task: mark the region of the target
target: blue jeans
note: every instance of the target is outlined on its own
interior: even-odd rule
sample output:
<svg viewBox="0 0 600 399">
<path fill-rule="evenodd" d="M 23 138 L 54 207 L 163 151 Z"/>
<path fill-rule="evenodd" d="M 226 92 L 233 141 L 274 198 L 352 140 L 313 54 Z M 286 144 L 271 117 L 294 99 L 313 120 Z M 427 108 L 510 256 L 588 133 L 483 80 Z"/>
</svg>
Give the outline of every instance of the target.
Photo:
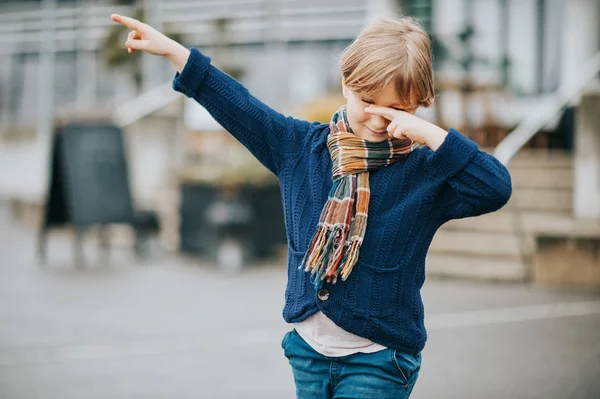
<svg viewBox="0 0 600 399">
<path fill-rule="evenodd" d="M 327 357 L 320 354 L 307 344 L 294 329 L 286 334 L 283 339 L 282 346 L 292 368 L 296 387 L 296 395 L 298 399 L 339 399 L 343 398 L 352 399 L 400 399 L 409 397 L 418 377 L 421 363 L 421 354 L 413 355 L 399 352 L 392 349 L 388 349 L 369 354 L 359 353 L 341 357 Z"/>
</svg>

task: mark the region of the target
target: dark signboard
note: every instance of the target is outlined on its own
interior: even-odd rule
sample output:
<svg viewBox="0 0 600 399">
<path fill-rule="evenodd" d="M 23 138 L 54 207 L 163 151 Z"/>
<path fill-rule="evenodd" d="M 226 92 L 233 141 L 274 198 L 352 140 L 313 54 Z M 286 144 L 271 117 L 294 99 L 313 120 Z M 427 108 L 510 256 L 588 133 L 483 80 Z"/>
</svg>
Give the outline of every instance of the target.
<svg viewBox="0 0 600 399">
<path fill-rule="evenodd" d="M 102 122 L 73 122 L 56 129 L 52 142 L 51 165 L 51 175 L 40 239 L 40 255 L 45 256 L 45 240 L 47 231 L 52 227 L 68 225 L 73 226 L 79 236 L 85 228 L 94 225 L 123 224 L 134 224 L 134 210 L 130 191 L 126 158 L 121 130 L 113 124 Z"/>
</svg>

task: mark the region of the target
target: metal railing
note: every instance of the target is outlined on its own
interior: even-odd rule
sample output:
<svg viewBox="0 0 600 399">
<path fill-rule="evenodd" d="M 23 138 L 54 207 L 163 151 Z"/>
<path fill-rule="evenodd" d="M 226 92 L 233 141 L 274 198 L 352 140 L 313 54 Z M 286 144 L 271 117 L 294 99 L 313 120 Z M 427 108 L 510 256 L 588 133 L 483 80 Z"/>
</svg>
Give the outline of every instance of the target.
<svg viewBox="0 0 600 399">
<path fill-rule="evenodd" d="M 123 128 L 170 104 L 180 98 L 182 94 L 173 90 L 171 80 L 154 88 L 116 107 L 113 113 L 113 119 L 117 125 Z"/>
<path fill-rule="evenodd" d="M 575 79 L 562 85 L 552 96 L 543 101 L 537 111 L 532 113 L 528 116 L 512 131 L 507 136 L 495 149 L 494 155 L 502 164 L 507 165 L 511 158 L 539 131 L 547 124 L 571 102 L 600 72 L 600 50 L 583 65 L 579 73 Z"/>
</svg>

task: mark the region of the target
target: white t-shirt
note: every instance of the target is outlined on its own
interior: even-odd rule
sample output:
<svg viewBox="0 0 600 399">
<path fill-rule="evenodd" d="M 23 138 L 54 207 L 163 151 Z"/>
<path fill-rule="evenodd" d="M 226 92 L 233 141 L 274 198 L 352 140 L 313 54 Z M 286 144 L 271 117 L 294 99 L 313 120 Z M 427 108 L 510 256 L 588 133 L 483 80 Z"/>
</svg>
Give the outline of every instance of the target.
<svg viewBox="0 0 600 399">
<path fill-rule="evenodd" d="M 293 326 L 301 337 L 316 351 L 324 356 L 333 357 L 339 357 L 361 352 L 362 353 L 373 353 L 382 350 L 387 349 L 386 347 L 375 343 L 367 339 L 348 332 L 341 328 L 319 311 L 319 312 L 299 323 L 294 323 Z"/>
</svg>

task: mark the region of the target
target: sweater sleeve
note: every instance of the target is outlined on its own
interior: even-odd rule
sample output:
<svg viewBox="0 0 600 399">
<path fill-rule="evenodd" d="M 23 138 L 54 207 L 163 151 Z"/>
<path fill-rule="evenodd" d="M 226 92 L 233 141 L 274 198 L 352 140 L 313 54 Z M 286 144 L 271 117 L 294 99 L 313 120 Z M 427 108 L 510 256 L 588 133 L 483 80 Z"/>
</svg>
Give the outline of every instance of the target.
<svg viewBox="0 0 600 399">
<path fill-rule="evenodd" d="M 438 150 L 429 154 L 428 163 L 428 169 L 431 176 L 435 179 L 442 179 L 445 183 L 445 189 L 441 198 L 442 211 L 447 219 L 454 219 L 475 216 L 495 211 L 499 209 L 507 203 L 512 193 L 511 179 L 507 170 L 495 157 L 479 149 L 477 144 L 454 129 L 450 129 L 446 138 Z"/>
<path fill-rule="evenodd" d="M 173 89 L 193 99 L 206 108 L 213 118 L 239 141 L 266 167 L 272 172 L 277 175 L 285 156 L 302 151 L 308 138 L 309 122 L 287 117 L 275 111 L 250 94 L 247 89 L 233 78 L 211 65 L 210 58 L 202 54 L 197 49 L 192 48 L 186 64 L 181 73 L 176 74 L 173 83 Z"/>
</svg>

